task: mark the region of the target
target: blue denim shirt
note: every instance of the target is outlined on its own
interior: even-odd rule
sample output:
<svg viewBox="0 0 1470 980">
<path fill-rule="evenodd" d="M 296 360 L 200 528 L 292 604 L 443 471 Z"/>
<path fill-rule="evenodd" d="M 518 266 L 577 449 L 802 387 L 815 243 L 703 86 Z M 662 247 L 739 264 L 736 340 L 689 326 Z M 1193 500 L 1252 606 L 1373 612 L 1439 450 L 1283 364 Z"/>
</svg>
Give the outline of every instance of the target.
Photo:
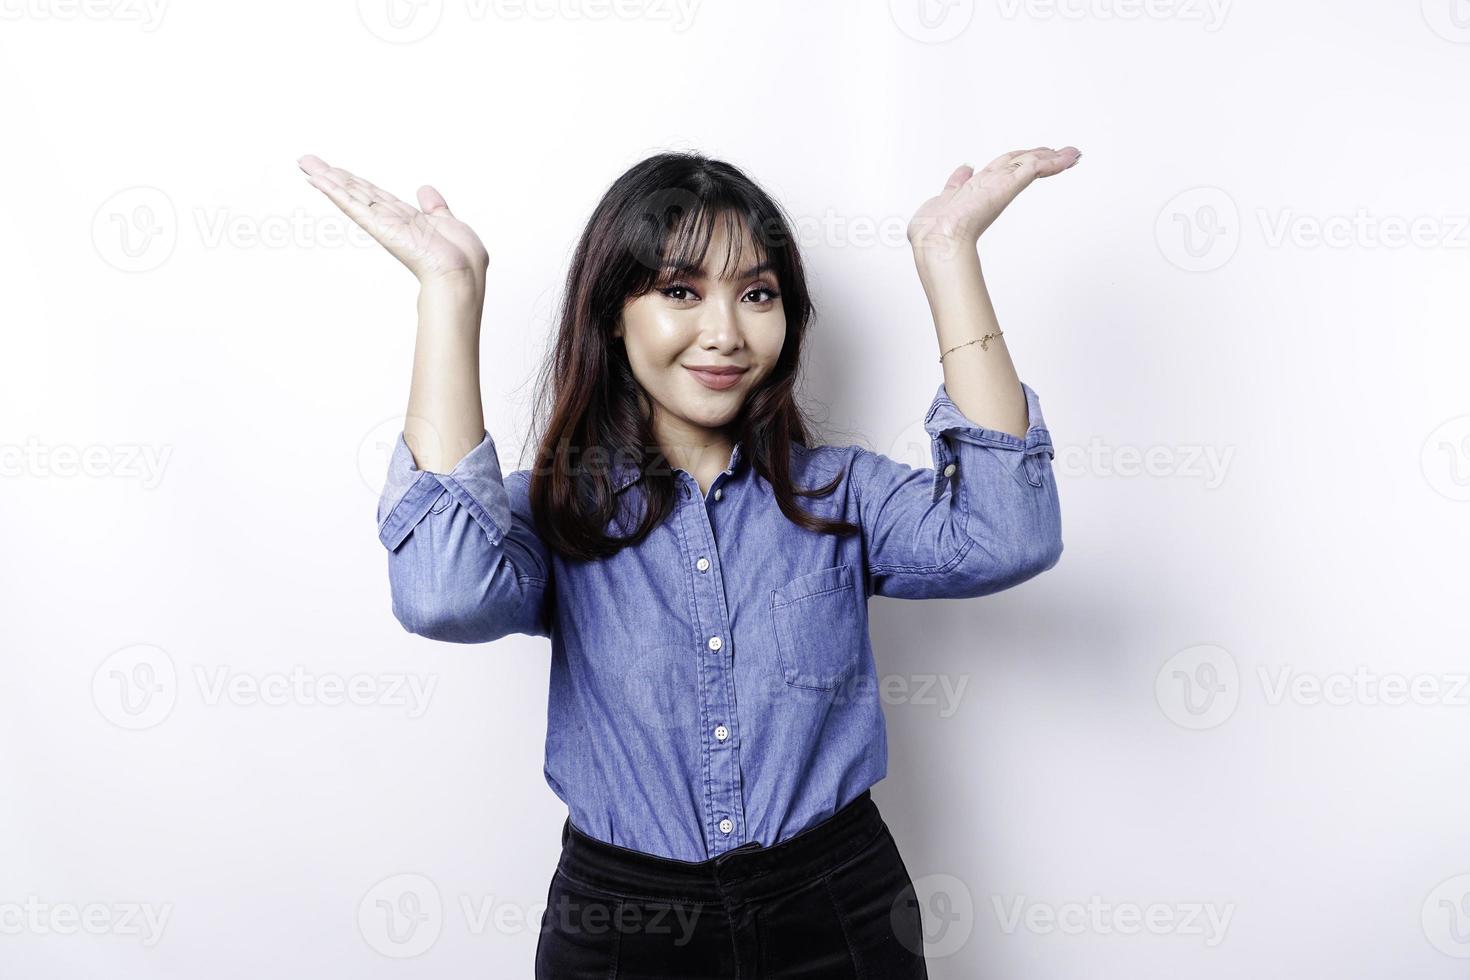
<svg viewBox="0 0 1470 980">
<path fill-rule="evenodd" d="M 796 486 L 821 486 L 840 470 L 846 478 L 828 497 L 797 497 L 810 512 L 858 523 L 862 534 L 839 536 L 808 531 L 788 521 L 738 445 L 706 495 L 688 471 L 674 470 L 680 490 L 674 511 L 644 541 L 599 561 L 569 561 L 549 550 L 533 528 L 528 502 L 529 470 L 503 475 L 489 434 L 446 475 L 417 469 L 400 432 L 378 509 L 379 537 L 387 549 L 393 614 L 408 631 L 445 642 L 482 643 L 515 633 L 550 637 L 551 653 L 544 776 L 579 830 L 616 845 L 678 860 L 703 861 L 751 841 L 771 846 L 828 817 L 887 774 L 886 733 L 868 627 L 868 597 L 967 598 L 1007 589 L 1055 565 L 1062 549 L 1052 446 L 1035 391 L 1022 383 L 1030 418 L 1024 438 L 979 426 L 960 413 L 941 383 L 925 418 L 934 466 L 918 468 L 857 446 L 793 447 L 790 473 Z M 642 511 L 636 468 L 613 467 L 621 514 L 609 525 L 620 535 L 632 529 Z M 923 649 L 905 651 L 909 667 L 923 668 Z"/>
</svg>

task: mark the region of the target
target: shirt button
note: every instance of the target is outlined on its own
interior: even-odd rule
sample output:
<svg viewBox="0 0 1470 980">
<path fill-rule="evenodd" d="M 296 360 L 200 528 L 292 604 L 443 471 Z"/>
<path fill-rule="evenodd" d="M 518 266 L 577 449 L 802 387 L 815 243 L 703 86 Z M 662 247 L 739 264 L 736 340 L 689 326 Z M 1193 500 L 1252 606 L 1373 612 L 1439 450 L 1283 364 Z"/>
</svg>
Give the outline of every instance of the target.
<svg viewBox="0 0 1470 980">
<path fill-rule="evenodd" d="M 949 463 L 944 469 L 943 474 L 947 477 L 952 476 L 956 470 L 956 463 Z"/>
<path fill-rule="evenodd" d="M 722 638 L 716 635 L 709 638 L 708 643 L 709 650 L 717 651 L 722 648 Z"/>
<path fill-rule="evenodd" d="M 697 569 L 701 572 L 707 571 L 710 567 L 710 563 L 708 559 L 704 557 L 700 557 L 696 563 Z"/>
<path fill-rule="evenodd" d="M 728 834 L 732 832 L 734 824 L 729 818 L 723 818 L 718 825 L 720 830 L 724 834 Z"/>
<path fill-rule="evenodd" d="M 729 736 L 729 731 L 727 727 L 723 725 L 718 725 L 714 730 L 714 736 L 718 741 L 723 742 L 727 740 Z"/>
<path fill-rule="evenodd" d="M 722 496 L 722 488 L 716 488 L 714 492 L 713 497 L 715 501 L 719 501 Z"/>
</svg>

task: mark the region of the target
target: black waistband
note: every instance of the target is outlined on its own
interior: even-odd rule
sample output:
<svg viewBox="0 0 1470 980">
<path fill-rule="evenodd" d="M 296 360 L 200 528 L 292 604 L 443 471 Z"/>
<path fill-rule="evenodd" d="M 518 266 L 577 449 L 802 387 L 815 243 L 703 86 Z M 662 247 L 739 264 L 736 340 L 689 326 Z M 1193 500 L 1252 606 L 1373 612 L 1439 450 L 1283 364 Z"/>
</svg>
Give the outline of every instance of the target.
<svg viewBox="0 0 1470 980">
<path fill-rule="evenodd" d="M 846 861 L 872 842 L 886 828 L 868 789 L 825 820 L 769 847 L 747 844 L 704 861 L 688 862 L 629 849 L 588 836 L 567 818 L 562 831 L 563 848 L 557 870 L 572 881 L 615 895 L 647 900 L 718 904 L 725 896 L 727 887 L 736 886 L 749 898 L 775 895 L 813 880 Z"/>
</svg>

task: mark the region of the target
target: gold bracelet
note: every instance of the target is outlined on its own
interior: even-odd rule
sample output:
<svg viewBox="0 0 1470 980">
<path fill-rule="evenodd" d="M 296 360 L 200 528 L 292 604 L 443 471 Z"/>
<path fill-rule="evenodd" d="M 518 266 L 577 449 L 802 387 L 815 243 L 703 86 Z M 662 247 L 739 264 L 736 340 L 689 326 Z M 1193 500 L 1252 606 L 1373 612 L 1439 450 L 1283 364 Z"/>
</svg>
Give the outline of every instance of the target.
<svg viewBox="0 0 1470 980">
<path fill-rule="evenodd" d="M 988 340 L 1004 335 L 1002 330 L 995 333 L 984 335 L 984 336 L 950 348 L 940 355 L 939 360 L 942 363 L 944 356 L 956 349 L 975 343 L 980 343 L 983 351 L 988 350 Z"/>
</svg>

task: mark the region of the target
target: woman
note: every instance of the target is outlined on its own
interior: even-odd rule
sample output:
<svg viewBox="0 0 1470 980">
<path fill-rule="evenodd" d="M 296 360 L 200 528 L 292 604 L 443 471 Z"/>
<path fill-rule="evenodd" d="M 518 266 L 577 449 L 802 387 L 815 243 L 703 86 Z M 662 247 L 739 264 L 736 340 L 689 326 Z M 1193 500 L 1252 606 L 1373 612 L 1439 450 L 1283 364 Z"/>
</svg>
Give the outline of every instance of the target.
<svg viewBox="0 0 1470 980">
<path fill-rule="evenodd" d="M 978 237 L 1031 180 L 1070 168 L 1081 154 L 1073 147 L 1009 152 L 979 172 L 962 165 L 912 219 L 907 233 L 935 323 L 943 379 L 925 416 L 935 466 L 918 469 L 857 446 L 814 446 L 794 396 L 803 341 L 813 312 L 798 252 L 781 207 L 735 167 L 694 153 L 660 153 L 633 166 L 612 185 L 593 212 L 571 262 L 557 340 L 540 385 L 545 421 L 534 468 L 504 475 L 483 421 L 478 368 L 487 250 L 431 186 L 419 188 L 417 208 L 312 155 L 299 161 L 309 180 L 418 276 L 418 332 L 408 410 L 378 510 L 395 615 L 409 632 L 454 643 L 484 643 L 515 632 L 550 637 L 552 646 L 545 779 L 569 808 L 535 958 L 537 978 L 925 977 L 922 921 L 907 870 L 868 789 L 886 774 L 886 738 L 867 624 L 868 597 L 977 597 L 1020 583 L 1057 563 L 1062 546 L 1050 440 L 1035 392 L 1017 378 L 987 294 L 976 249 Z"/>
</svg>

